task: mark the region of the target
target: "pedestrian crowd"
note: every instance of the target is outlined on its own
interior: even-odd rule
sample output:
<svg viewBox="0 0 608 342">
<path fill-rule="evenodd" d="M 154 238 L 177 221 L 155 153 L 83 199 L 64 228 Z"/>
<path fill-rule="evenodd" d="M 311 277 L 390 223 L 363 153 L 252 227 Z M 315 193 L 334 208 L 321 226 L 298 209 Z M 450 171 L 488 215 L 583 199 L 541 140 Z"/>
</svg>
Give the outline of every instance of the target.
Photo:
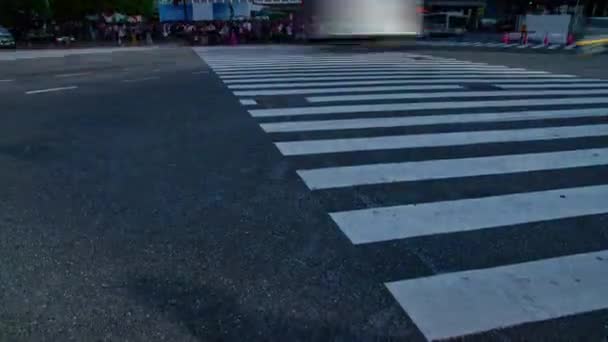
<svg viewBox="0 0 608 342">
<path fill-rule="evenodd" d="M 102 21 L 95 22 L 89 21 L 71 21 L 63 23 L 52 22 L 23 33 L 18 39 L 25 40 L 29 42 L 46 41 L 69 44 L 71 42 L 92 42 L 123 45 L 149 44 L 160 41 L 185 41 L 193 45 L 211 45 L 274 42 L 290 42 L 304 39 L 304 30 L 302 26 L 298 27 L 291 20 L 263 20 L 254 18 L 250 20 L 241 20 L 225 21 L 219 20 L 195 22 L 174 22 L 170 23 L 150 22 L 141 22 L 109 23 Z"/>
<path fill-rule="evenodd" d="M 298 27 L 292 22 L 288 20 L 242 20 L 238 21 L 206 21 L 194 23 L 172 23 L 162 24 L 162 28 L 161 32 L 164 39 L 172 38 L 179 38 L 184 39 L 195 45 L 241 44 L 245 43 L 266 42 L 290 42 L 304 38 L 304 30 L 302 26 Z"/>
</svg>

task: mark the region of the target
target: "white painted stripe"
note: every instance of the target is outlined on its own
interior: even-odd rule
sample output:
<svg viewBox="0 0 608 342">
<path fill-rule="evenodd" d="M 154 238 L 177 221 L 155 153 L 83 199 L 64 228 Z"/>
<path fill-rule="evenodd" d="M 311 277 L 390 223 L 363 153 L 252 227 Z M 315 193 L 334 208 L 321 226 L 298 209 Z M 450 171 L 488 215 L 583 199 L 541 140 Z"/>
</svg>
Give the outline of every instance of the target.
<svg viewBox="0 0 608 342">
<path fill-rule="evenodd" d="M 509 122 L 516 121 L 562 119 L 570 118 L 587 117 L 608 116 L 608 108 L 598 108 L 594 109 L 552 110 L 487 113 L 413 116 L 351 119 L 283 122 L 267 123 L 259 124 L 266 133 L 292 132 L 338 130 L 416 126 L 461 123 L 484 122 Z"/>
<path fill-rule="evenodd" d="M 556 44 L 552 45 L 551 45 L 547 48 L 553 50 L 562 47 L 562 45 Z"/>
<path fill-rule="evenodd" d="M 261 79 L 236 79 L 224 80 L 225 84 L 248 83 L 283 82 L 310 81 L 321 81 L 344 80 L 362 80 L 385 79 L 448 79 L 453 78 L 457 79 L 480 78 L 484 77 L 513 79 L 516 78 L 566 78 L 570 77 L 574 78 L 576 76 L 568 75 L 540 74 L 542 75 L 530 74 L 523 75 L 499 74 L 472 73 L 464 75 L 426 75 L 408 76 L 404 75 L 384 76 L 344 76 L 322 77 L 272 77 Z"/>
<path fill-rule="evenodd" d="M 408 86 L 393 86 L 359 87 L 322 88 L 307 88 L 285 89 L 274 90 L 244 91 L 236 91 L 233 93 L 237 96 L 269 96 L 284 95 L 307 94 L 343 93 L 362 92 L 366 92 L 406 90 L 439 90 L 462 89 L 462 86 L 458 85 L 412 85 Z"/>
<path fill-rule="evenodd" d="M 481 68 L 487 65 L 473 64 L 468 64 L 464 65 L 455 63 L 402 63 L 398 62 L 392 63 L 351 62 L 346 63 L 327 63 L 293 64 L 289 66 L 285 66 L 284 64 L 273 64 L 255 65 L 249 64 L 226 66 L 213 65 L 211 66 L 214 70 L 219 72 L 232 71 L 254 71 L 262 69 L 264 70 L 273 71 L 293 69 L 316 68 L 345 68 L 382 67 L 388 68 L 393 67 L 407 67 L 411 68 L 418 67 L 420 68 L 425 67 L 476 67 Z"/>
<path fill-rule="evenodd" d="M 364 53 L 361 53 L 348 56 L 321 56 L 313 55 L 309 56 L 293 55 L 289 55 L 278 57 L 270 55 L 266 55 L 260 58 L 260 54 L 252 58 L 235 58 L 234 55 L 223 58 L 214 58 L 204 57 L 205 62 L 214 63 L 271 63 L 284 62 L 288 63 L 301 62 L 327 62 L 336 61 L 340 62 L 359 61 L 384 62 L 396 62 L 394 61 L 406 62 L 469 62 L 454 59 L 432 58 L 428 58 L 412 56 L 398 55 L 393 54 L 385 56 L 381 56 Z"/>
<path fill-rule="evenodd" d="M 551 140 L 585 137 L 608 136 L 608 124 L 601 125 L 591 125 L 567 127 L 554 127 L 506 130 L 459 132 L 428 134 L 402 135 L 361 138 L 334 139 L 312 140 L 279 142 L 275 144 L 282 154 L 287 156 L 364 151 L 399 149 L 473 145 L 477 144 L 528 141 Z"/>
<path fill-rule="evenodd" d="M 425 203 L 339 212 L 330 214 L 333 220 L 354 244 L 363 244 L 439 234 L 453 233 L 521 224 L 589 215 L 608 213 L 606 202 L 608 195 L 608 185 L 594 186 L 525 193 L 440 202 Z"/>
<path fill-rule="evenodd" d="M 547 45 L 543 44 L 539 44 L 531 47 L 533 48 L 531 49 L 538 49 L 543 48 Z"/>
<path fill-rule="evenodd" d="M 518 71 L 527 71 L 523 68 L 510 68 L 502 66 L 491 67 L 447 66 L 419 66 L 421 67 L 403 66 L 396 65 L 394 66 L 382 66 L 374 67 L 362 66 L 352 67 L 348 66 L 326 67 L 296 68 L 274 69 L 261 69 L 237 71 L 233 70 L 220 71 L 216 71 L 217 74 L 222 76 L 233 75 L 259 75 L 291 74 L 298 72 L 339 72 L 368 71 L 380 72 L 387 71 L 420 71 L 424 70 L 433 71 L 456 71 L 460 70 L 471 71 L 509 70 Z"/>
<path fill-rule="evenodd" d="M 441 340 L 521 324 L 553 319 L 608 308 L 608 250 L 548 259 L 492 268 L 450 273 L 415 279 L 388 283 L 385 285 L 428 340 Z M 581 194 L 583 198 L 592 197 L 592 194 Z"/>
<path fill-rule="evenodd" d="M 459 98 L 482 97 L 524 96 L 528 97 L 533 96 L 546 96 L 569 95 L 593 95 L 608 94 L 608 89 L 590 89 L 576 90 L 568 89 L 566 90 L 537 90 L 532 92 L 527 90 L 484 91 L 459 91 L 447 92 L 425 93 L 407 93 L 348 95 L 316 96 L 306 98 L 308 102 L 315 103 L 355 101 L 387 100 L 392 99 L 422 99 L 445 98 Z M 548 104 L 552 103 L 548 100 Z"/>
<path fill-rule="evenodd" d="M 414 80 L 409 79 L 399 80 L 382 80 L 360 81 L 347 81 L 325 82 L 304 82 L 282 83 L 246 84 L 233 84 L 226 86 L 230 89 L 274 89 L 283 88 L 306 87 L 341 86 L 364 85 L 377 85 L 400 84 L 447 84 L 486 83 L 514 84 L 521 83 L 540 83 L 544 84 L 563 83 L 571 84 L 588 83 L 596 83 L 601 80 L 595 79 L 565 78 L 561 79 L 557 78 L 553 79 L 503 79 L 487 78 L 457 79 L 446 79 Z"/>
<path fill-rule="evenodd" d="M 16 80 L 12 79 L 0 79 L 0 82 L 3 83 L 13 82 Z"/>
<path fill-rule="evenodd" d="M 92 74 L 92 72 L 80 72 L 76 73 L 70 73 L 58 74 L 54 76 L 57 78 L 66 78 L 73 77 L 84 76 Z"/>
<path fill-rule="evenodd" d="M 532 45 L 524 44 L 522 45 L 520 45 L 517 47 L 521 49 L 530 47 Z"/>
<path fill-rule="evenodd" d="M 243 105 L 247 106 L 248 105 L 257 105 L 257 102 L 253 99 L 240 99 L 239 102 Z"/>
<path fill-rule="evenodd" d="M 286 74 L 274 75 L 263 74 L 247 75 L 242 74 L 230 75 L 221 75 L 220 77 L 225 80 L 230 79 L 249 79 L 258 78 L 263 79 L 280 76 L 297 77 L 308 76 L 355 76 L 359 75 L 363 76 L 368 75 L 382 76 L 391 75 L 459 75 L 482 74 L 500 74 L 523 75 L 544 75 L 549 73 L 542 71 L 527 71 L 505 70 L 477 70 L 473 71 L 469 70 L 417 71 L 408 71 L 395 70 L 391 71 L 376 71 L 346 72 L 295 72 Z"/>
<path fill-rule="evenodd" d="M 60 91 L 77 89 L 79 87 L 75 86 L 65 86 L 67 87 L 62 87 L 52 88 L 37 90 L 26 91 L 25 94 L 29 95 L 34 94 L 46 93 L 51 92 L 56 92 Z"/>
<path fill-rule="evenodd" d="M 290 67 L 322 66 L 343 65 L 391 65 L 414 66 L 428 65 L 459 66 L 487 66 L 487 63 L 455 61 L 411 61 L 399 59 L 382 61 L 365 59 L 366 60 L 351 60 L 321 61 L 317 60 L 303 61 L 262 61 L 238 62 L 228 62 L 230 61 L 209 64 L 215 68 L 220 68 L 231 69 L 235 68 L 250 69 L 256 67 L 283 67 L 281 68 Z"/>
<path fill-rule="evenodd" d="M 417 61 L 401 58 L 385 59 L 381 60 L 375 59 L 368 59 L 363 58 L 359 59 L 335 59 L 331 60 L 323 59 L 295 60 L 259 60 L 230 61 L 206 62 L 215 67 L 224 67 L 228 68 L 233 67 L 258 66 L 276 66 L 279 64 L 284 66 L 305 65 L 319 65 L 342 64 L 389 64 L 412 65 L 422 65 L 426 64 L 433 65 L 476 65 L 480 66 L 484 65 L 488 65 L 487 63 L 464 61 L 430 60 L 424 61 Z"/>
<path fill-rule="evenodd" d="M 576 43 L 572 44 L 571 44 L 564 47 L 565 50 L 570 50 L 576 48 L 577 44 L 576 46 Z"/>
<path fill-rule="evenodd" d="M 526 89 L 549 88 L 570 88 L 574 89 L 579 88 L 597 88 L 608 87 L 608 82 L 606 83 L 591 83 L 569 84 L 519 84 L 515 85 L 501 84 L 493 84 L 496 86 L 500 87 L 504 89 Z"/>
<path fill-rule="evenodd" d="M 142 81 L 157 80 L 161 78 L 157 76 L 152 76 L 154 77 L 148 77 L 136 79 L 128 79 L 121 81 L 127 83 L 144 82 Z"/>
<path fill-rule="evenodd" d="M 440 109 L 452 109 L 475 108 L 498 107 L 529 106 L 568 105 L 591 104 L 603 104 L 608 103 L 608 97 L 597 97 L 534 99 L 500 100 L 476 101 L 458 101 L 436 102 L 404 103 L 372 104 L 342 105 L 329 106 L 303 107 L 264 109 L 250 110 L 249 113 L 254 117 L 294 116 L 299 115 L 314 115 L 329 114 L 377 112 L 396 111 L 431 110 Z"/>
<path fill-rule="evenodd" d="M 471 158 L 438 160 L 427 161 L 349 166 L 297 171 L 299 175 L 311 190 L 325 189 L 397 182 L 405 182 L 489 175 L 563 169 L 570 168 L 604 165 L 608 165 L 608 149 L 596 149 L 556 152 Z"/>
</svg>

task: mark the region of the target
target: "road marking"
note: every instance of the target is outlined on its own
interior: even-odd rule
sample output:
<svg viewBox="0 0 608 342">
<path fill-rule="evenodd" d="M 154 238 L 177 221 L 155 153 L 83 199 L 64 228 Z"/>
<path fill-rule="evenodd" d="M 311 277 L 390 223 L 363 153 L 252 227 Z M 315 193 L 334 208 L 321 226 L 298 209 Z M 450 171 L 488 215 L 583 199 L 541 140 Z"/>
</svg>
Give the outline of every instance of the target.
<svg viewBox="0 0 608 342">
<path fill-rule="evenodd" d="M 233 79 L 263 79 L 275 77 L 294 77 L 341 76 L 361 76 L 372 75 L 377 76 L 400 75 L 418 75 L 422 76 L 427 75 L 446 75 L 497 74 L 526 75 L 545 75 L 549 73 L 542 71 L 525 71 L 503 70 L 477 70 L 473 71 L 469 70 L 420 71 L 410 71 L 392 70 L 394 71 L 368 72 L 326 72 L 318 73 L 310 72 L 292 73 L 277 75 L 260 74 L 252 75 L 245 75 L 241 74 L 233 75 L 223 75 L 219 76 L 224 80 Z"/>
<path fill-rule="evenodd" d="M 157 80 L 161 78 L 157 76 L 152 76 L 154 77 L 148 77 L 136 79 L 127 79 L 122 81 L 122 82 L 129 83 L 140 82 L 152 80 Z"/>
<path fill-rule="evenodd" d="M 4 83 L 13 82 L 16 80 L 12 79 L 0 79 L 0 82 Z"/>
<path fill-rule="evenodd" d="M 572 89 L 581 88 L 593 88 L 608 87 L 608 83 L 592 83 L 590 84 L 583 83 L 579 84 L 519 84 L 515 85 L 499 84 L 494 84 L 495 86 L 500 87 L 504 89 L 526 89 L 547 88 L 574 88 Z"/>
<path fill-rule="evenodd" d="M 568 95 L 593 95 L 608 94 L 608 89 L 593 89 L 575 90 L 570 89 L 566 90 L 539 90 L 532 92 L 525 90 L 475 91 L 458 91 L 446 92 L 424 93 L 403 93 L 381 94 L 338 95 L 330 96 L 319 96 L 307 97 L 306 100 L 311 103 L 339 102 L 352 101 L 367 101 L 378 100 L 401 99 L 423 99 L 446 98 L 492 97 L 515 96 L 545 96 Z"/>
<path fill-rule="evenodd" d="M 545 74 L 536 75 L 538 74 L 517 74 L 513 75 L 509 74 L 503 74 L 487 75 L 484 73 L 476 74 L 459 75 L 443 75 L 439 74 L 435 75 L 428 75 L 408 76 L 404 75 L 384 76 L 380 75 L 376 76 L 347 76 L 317 77 L 313 76 L 309 77 L 270 77 L 263 79 L 232 79 L 222 81 L 226 84 L 247 83 L 287 82 L 306 81 L 323 81 L 346 80 L 362 80 L 385 79 L 463 79 L 487 77 L 498 78 L 524 78 L 544 78 L 548 79 L 555 78 L 561 78 L 576 77 L 569 75 Z"/>
<path fill-rule="evenodd" d="M 414 60 L 410 58 L 405 58 L 397 56 L 386 58 L 367 57 L 363 55 L 361 57 L 353 58 L 325 58 L 321 57 L 317 58 L 298 59 L 291 56 L 289 58 L 281 59 L 272 58 L 268 59 L 226 59 L 213 61 L 208 58 L 204 58 L 205 62 L 216 67 L 231 67 L 240 66 L 259 65 L 277 66 L 277 64 L 288 65 L 298 65 L 296 64 L 313 65 L 339 63 L 368 63 L 372 64 L 377 63 L 393 63 L 417 65 L 422 64 L 442 64 L 465 65 L 488 65 L 488 63 L 456 60 L 438 60 L 434 59 L 422 60 Z"/>
<path fill-rule="evenodd" d="M 548 46 L 544 44 L 539 44 L 531 47 L 533 48 L 531 49 L 538 49 L 543 48 Z"/>
<path fill-rule="evenodd" d="M 608 185 L 562 189 L 450 201 L 395 206 L 331 213 L 331 217 L 349 239 L 355 244 L 371 243 L 439 234 L 455 233 L 567 218 L 608 213 L 606 202 L 608 195 Z"/>
<path fill-rule="evenodd" d="M 459 84 L 476 83 L 502 83 L 500 84 L 533 83 L 549 84 L 556 83 L 568 83 L 573 84 L 599 82 L 602 80 L 596 79 L 560 78 L 552 79 L 499 79 L 489 78 L 457 79 L 442 79 L 420 80 L 412 80 L 408 79 L 400 80 L 384 80 L 362 81 L 348 81 L 326 82 L 307 82 L 285 83 L 244 84 L 236 84 L 226 85 L 230 89 L 272 89 L 283 88 L 306 87 L 341 86 L 360 85 L 376 85 L 399 84 L 448 84 L 455 83 Z"/>
<path fill-rule="evenodd" d="M 546 320 L 608 308 L 608 297 L 606 293 L 608 286 L 608 250 L 548 259 L 492 268 L 450 273 L 415 279 L 388 283 L 385 285 L 428 340 L 441 340 L 521 324 Z"/>
<path fill-rule="evenodd" d="M 57 78 L 66 78 L 73 77 L 84 76 L 92 74 L 92 72 L 80 72 L 76 73 L 70 73 L 58 74 L 54 76 Z"/>
<path fill-rule="evenodd" d="M 504 122 L 538 120 L 564 119 L 568 118 L 608 116 L 608 108 L 595 108 L 593 109 L 555 110 L 508 112 L 466 114 L 438 115 L 409 116 L 405 117 L 389 117 L 373 118 L 326 120 L 263 123 L 259 124 L 266 133 L 294 132 L 339 130 L 396 127 L 434 125 L 460 123 L 485 122 Z"/>
<path fill-rule="evenodd" d="M 290 74 L 294 72 L 306 72 L 311 71 L 320 72 L 342 72 L 340 71 L 351 72 L 360 70 L 363 71 L 376 71 L 380 72 L 385 71 L 392 71 L 401 70 L 405 71 L 412 70 L 417 71 L 421 70 L 438 71 L 442 70 L 449 71 L 453 71 L 464 70 L 468 71 L 481 70 L 506 70 L 525 71 L 525 68 L 510 68 L 502 66 L 492 67 L 488 66 L 484 67 L 454 66 L 424 66 L 418 67 L 394 65 L 396 66 L 390 66 L 368 67 L 364 66 L 358 67 L 352 67 L 345 65 L 346 66 L 323 67 L 297 68 L 273 69 L 234 71 L 235 70 L 220 71 L 216 71 L 217 74 L 222 75 L 258 75 Z"/>
<path fill-rule="evenodd" d="M 160 72 L 163 70 L 159 68 L 151 70 L 151 72 L 158 73 L 156 72 Z"/>
<path fill-rule="evenodd" d="M 362 151 L 437 147 L 475 145 L 475 144 L 549 140 L 587 137 L 608 136 L 608 124 L 594 125 L 537 128 L 483 131 L 459 132 L 386 136 L 363 138 L 329 139 L 279 142 L 275 144 L 282 154 L 287 156 Z"/>
<path fill-rule="evenodd" d="M 68 86 L 66 87 L 62 87 L 52 88 L 37 90 L 26 91 L 25 94 L 29 95 L 34 94 L 46 93 L 51 92 L 56 92 L 60 91 L 77 89 L 79 87 L 75 86 Z"/>
<path fill-rule="evenodd" d="M 566 50 L 570 50 L 573 49 L 577 47 L 577 44 L 575 43 L 567 45 L 563 48 Z"/>
<path fill-rule="evenodd" d="M 567 105 L 592 104 L 604 104 L 608 103 L 608 97 L 602 97 L 560 98 L 501 100 L 475 101 L 454 101 L 410 103 L 366 104 L 348 105 L 340 105 L 309 107 L 299 107 L 249 110 L 250 115 L 254 117 L 269 117 L 328 114 L 357 113 L 365 113 L 393 111 L 404 111 L 409 112 L 417 110 L 455 109 L 474 108 L 497 107 L 532 106 Z"/>
<path fill-rule="evenodd" d="M 463 87 L 459 85 L 420 85 L 416 86 L 390 86 L 368 87 L 357 87 L 335 88 L 307 88 L 285 89 L 276 90 L 242 91 L 235 91 L 233 95 L 240 96 L 269 96 L 284 95 L 307 94 L 343 93 L 352 92 L 374 92 L 378 91 L 405 90 L 439 90 L 462 89 Z"/>
<path fill-rule="evenodd" d="M 257 105 L 257 102 L 253 99 L 239 99 L 240 104 L 246 106 L 253 105 Z"/>
<path fill-rule="evenodd" d="M 297 172 L 311 190 L 315 190 L 385 183 L 418 181 L 440 179 L 504 174 L 572 168 L 604 165 L 608 165 L 608 148 L 595 149 L 541 153 L 525 154 L 426 161 L 363 165 L 305 170 L 298 170 Z"/>
<path fill-rule="evenodd" d="M 213 69 L 218 71 L 237 70 L 257 70 L 261 68 L 269 69 L 270 70 L 278 68 L 285 68 L 285 64 L 294 67 L 325 66 L 396 66 L 394 65 L 403 66 L 476 66 L 481 67 L 487 64 L 475 63 L 455 63 L 451 62 L 433 63 L 403 63 L 402 61 L 386 62 L 367 62 L 363 61 L 361 62 L 352 61 L 336 62 L 327 62 L 325 63 L 317 61 L 310 61 L 312 62 L 300 63 L 285 63 L 281 62 L 267 63 L 259 64 L 261 63 L 244 63 L 241 65 L 230 63 L 223 65 L 216 65 L 210 64 Z"/>
</svg>

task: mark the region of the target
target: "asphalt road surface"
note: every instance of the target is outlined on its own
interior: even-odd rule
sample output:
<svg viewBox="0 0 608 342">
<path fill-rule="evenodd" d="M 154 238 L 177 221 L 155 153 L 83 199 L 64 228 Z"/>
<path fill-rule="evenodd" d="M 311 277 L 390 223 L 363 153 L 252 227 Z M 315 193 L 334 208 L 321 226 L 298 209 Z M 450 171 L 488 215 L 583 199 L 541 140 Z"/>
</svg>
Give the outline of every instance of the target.
<svg viewBox="0 0 608 342">
<path fill-rule="evenodd" d="M 604 341 L 608 335 L 608 76 L 606 56 L 545 55 L 435 49 L 394 50 L 313 46 L 266 46 L 260 47 L 168 48 L 0 61 L 0 341 L 418 341 L 462 338 L 467 341 Z"/>
</svg>

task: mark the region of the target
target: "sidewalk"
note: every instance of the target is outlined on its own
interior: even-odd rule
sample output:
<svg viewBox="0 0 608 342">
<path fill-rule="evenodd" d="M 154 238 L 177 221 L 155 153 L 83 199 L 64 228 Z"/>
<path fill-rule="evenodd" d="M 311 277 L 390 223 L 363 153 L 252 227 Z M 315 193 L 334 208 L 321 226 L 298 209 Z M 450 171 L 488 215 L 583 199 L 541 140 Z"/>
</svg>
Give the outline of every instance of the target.
<svg viewBox="0 0 608 342">
<path fill-rule="evenodd" d="M 64 57 L 72 55 L 107 53 L 154 50 L 162 47 L 159 45 L 154 45 L 150 46 L 136 46 L 128 47 L 130 46 L 123 47 L 113 46 L 68 48 L 40 49 L 42 48 L 21 50 L 21 49 L 9 51 L 0 51 L 0 61 L 11 61 L 23 59 L 46 58 L 51 58 Z M 163 45 L 167 47 L 172 45 Z"/>
</svg>

